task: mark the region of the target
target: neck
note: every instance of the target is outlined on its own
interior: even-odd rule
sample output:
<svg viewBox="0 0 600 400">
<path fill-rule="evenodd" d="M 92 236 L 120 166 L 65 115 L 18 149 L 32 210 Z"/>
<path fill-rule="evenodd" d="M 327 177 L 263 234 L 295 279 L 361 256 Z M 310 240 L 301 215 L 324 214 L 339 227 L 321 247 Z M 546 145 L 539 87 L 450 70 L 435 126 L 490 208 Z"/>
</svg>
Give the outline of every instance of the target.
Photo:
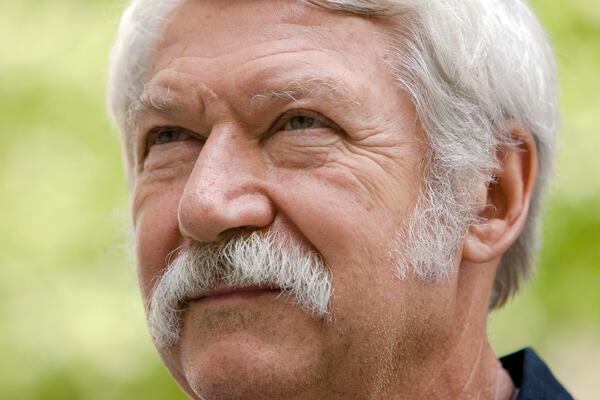
<svg viewBox="0 0 600 400">
<path fill-rule="evenodd" d="M 478 399 L 509 400 L 513 398 L 515 388 L 511 379 L 498 360 L 487 338 L 486 326 L 488 309 L 489 296 L 496 269 L 494 265 L 476 265 L 462 264 L 459 274 L 456 303 L 458 310 L 452 331 L 456 332 L 443 347 L 448 351 L 440 351 L 440 357 L 433 357 L 430 367 L 433 372 L 425 387 L 421 387 L 421 392 L 410 398 L 463 399 Z"/>
<path fill-rule="evenodd" d="M 487 338 L 486 327 L 489 297 L 496 265 L 461 265 L 456 288 L 456 314 L 451 323 L 447 340 L 432 345 L 424 357 L 424 361 L 407 373 L 400 383 L 385 395 L 377 398 L 394 399 L 406 398 L 415 399 L 475 399 L 510 400 L 514 398 L 515 388 L 511 379 L 498 360 Z"/>
<path fill-rule="evenodd" d="M 458 350 L 448 357 L 441 368 L 436 371 L 426 385 L 421 387 L 418 393 L 407 397 L 418 399 L 428 399 L 432 398 L 441 399 L 475 399 L 508 400 L 512 398 L 515 389 L 510 377 L 498 360 L 486 339 L 471 350 Z"/>
</svg>

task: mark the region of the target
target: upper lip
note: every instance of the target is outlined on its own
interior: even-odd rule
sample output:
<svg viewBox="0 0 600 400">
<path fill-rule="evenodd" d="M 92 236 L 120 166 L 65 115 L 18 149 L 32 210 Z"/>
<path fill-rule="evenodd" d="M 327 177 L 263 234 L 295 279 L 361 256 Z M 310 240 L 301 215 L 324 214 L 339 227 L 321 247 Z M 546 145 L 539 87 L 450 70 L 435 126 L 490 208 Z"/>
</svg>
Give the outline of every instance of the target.
<svg viewBox="0 0 600 400">
<path fill-rule="evenodd" d="M 230 286 L 211 289 L 193 294 L 186 299 L 189 301 L 200 300 L 209 297 L 226 295 L 235 293 L 251 291 L 268 290 L 281 290 L 280 288 L 274 285 L 264 284 L 266 285 L 259 285 L 237 286 Z"/>
</svg>

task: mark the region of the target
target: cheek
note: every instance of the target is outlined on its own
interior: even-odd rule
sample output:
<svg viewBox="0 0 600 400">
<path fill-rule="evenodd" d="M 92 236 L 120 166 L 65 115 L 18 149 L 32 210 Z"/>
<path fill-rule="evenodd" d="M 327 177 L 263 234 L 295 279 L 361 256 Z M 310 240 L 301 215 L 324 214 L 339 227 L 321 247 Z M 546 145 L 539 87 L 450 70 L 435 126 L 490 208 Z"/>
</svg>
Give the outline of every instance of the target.
<svg viewBox="0 0 600 400">
<path fill-rule="evenodd" d="M 180 233 L 177 214 L 177 209 L 179 196 L 174 193 L 164 192 L 159 195 L 155 195 L 145 201 L 142 207 L 134 211 L 136 218 L 136 251 L 138 263 L 138 277 L 144 300 L 148 297 L 156 280 L 162 273 L 167 264 L 167 257 L 174 250 L 183 244 L 183 239 Z"/>
<path fill-rule="evenodd" d="M 355 170 L 347 164 L 335 165 L 314 169 L 295 175 L 293 170 L 278 180 L 286 183 L 285 189 L 278 193 L 280 208 L 309 242 L 324 258 L 332 273 L 334 293 L 332 308 L 336 316 L 346 321 L 340 325 L 354 326 L 359 330 L 372 331 L 361 323 L 373 324 L 377 321 L 392 321 L 403 308 L 397 295 L 403 293 L 403 286 L 396 276 L 396 265 L 392 251 L 395 235 L 407 220 L 407 212 L 413 208 L 419 191 L 407 189 L 415 184 L 414 180 L 404 176 L 383 175 L 380 169 Z M 353 315 L 370 315 L 373 319 L 354 318 Z"/>
<path fill-rule="evenodd" d="M 144 162 L 144 173 L 156 176 L 151 177 L 157 181 L 156 177 L 163 175 L 161 180 L 176 179 L 183 171 L 189 174 L 203 146 L 203 141 L 195 139 L 186 139 L 188 140 L 177 141 L 170 143 L 152 146 Z"/>
<path fill-rule="evenodd" d="M 280 208 L 298 229 L 325 259 L 336 272 L 345 271 L 349 273 L 361 272 L 363 268 L 383 261 L 389 252 L 392 240 L 401 220 L 401 213 L 385 204 L 372 193 L 373 187 L 363 185 L 347 168 L 325 167 L 295 175 L 293 171 L 278 180 L 286 183 L 278 195 L 278 201 Z"/>
</svg>

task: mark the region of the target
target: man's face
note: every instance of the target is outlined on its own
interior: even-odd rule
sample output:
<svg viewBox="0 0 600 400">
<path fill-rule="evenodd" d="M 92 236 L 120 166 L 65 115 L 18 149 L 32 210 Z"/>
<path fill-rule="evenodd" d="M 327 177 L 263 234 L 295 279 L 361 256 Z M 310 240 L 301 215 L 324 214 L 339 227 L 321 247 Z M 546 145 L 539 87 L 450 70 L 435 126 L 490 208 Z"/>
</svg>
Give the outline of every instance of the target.
<svg viewBox="0 0 600 400">
<path fill-rule="evenodd" d="M 176 379 L 195 398 L 219 399 L 248 398 L 354 398 L 384 387 L 392 376 L 410 381 L 411 368 L 396 369 L 422 362 L 434 347 L 445 342 L 453 312 L 452 284 L 441 285 L 396 278 L 395 234 L 407 224 L 421 190 L 423 145 L 420 140 L 415 111 L 408 97 L 397 88 L 385 60 L 385 27 L 373 21 L 327 11 L 301 2 L 264 0 L 258 1 L 190 1 L 175 12 L 152 58 L 145 98 L 151 107 L 138 113 L 134 133 L 136 167 L 133 211 L 139 263 L 139 277 L 144 298 L 148 301 L 157 278 L 164 274 L 169 254 L 194 242 L 221 242 L 233 233 L 255 231 L 277 234 L 321 255 L 332 275 L 331 321 L 316 317 L 277 292 L 266 291 L 250 296 L 228 296 L 192 302 L 183 316 L 183 327 L 179 344 L 161 354 Z"/>
</svg>

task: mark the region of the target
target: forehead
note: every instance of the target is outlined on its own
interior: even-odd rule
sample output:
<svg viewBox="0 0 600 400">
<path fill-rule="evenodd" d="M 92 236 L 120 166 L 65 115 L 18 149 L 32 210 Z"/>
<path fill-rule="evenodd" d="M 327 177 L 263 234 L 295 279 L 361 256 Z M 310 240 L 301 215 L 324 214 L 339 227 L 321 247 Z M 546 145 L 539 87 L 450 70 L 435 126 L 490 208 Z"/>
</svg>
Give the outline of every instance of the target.
<svg viewBox="0 0 600 400">
<path fill-rule="evenodd" d="M 371 20 L 327 10 L 304 1 L 292 0 L 222 0 L 218 1 L 193 0 L 185 2 L 171 15 L 160 40 L 156 45 L 150 65 L 150 76 L 176 63 L 204 60 L 203 72 L 210 73 L 213 65 L 220 75 L 229 72 L 220 68 L 228 64 L 251 58 L 260 63 L 261 58 L 279 55 L 283 58 L 304 52 L 296 62 L 314 62 L 325 53 L 358 53 L 362 57 L 347 62 L 368 65 L 369 56 L 377 55 L 383 42 L 378 25 Z M 277 68 L 277 63 L 263 62 L 272 68 Z M 329 60 L 323 59 L 322 67 Z"/>
</svg>

